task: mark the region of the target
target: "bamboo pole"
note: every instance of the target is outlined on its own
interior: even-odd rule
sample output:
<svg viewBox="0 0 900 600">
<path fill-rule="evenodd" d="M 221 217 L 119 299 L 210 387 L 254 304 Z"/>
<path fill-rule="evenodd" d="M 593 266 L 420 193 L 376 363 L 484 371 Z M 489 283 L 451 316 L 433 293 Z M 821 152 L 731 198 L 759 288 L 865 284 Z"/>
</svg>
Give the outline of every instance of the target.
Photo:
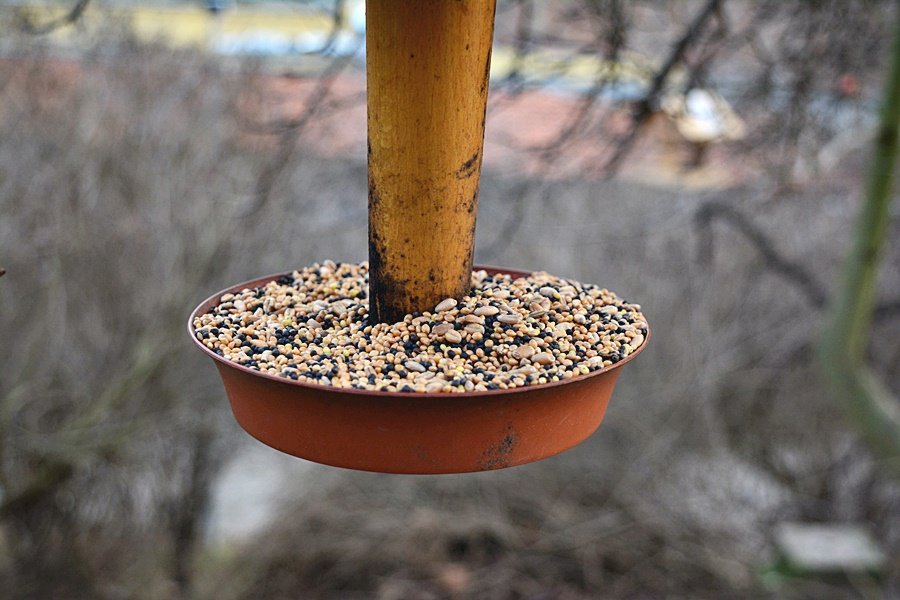
<svg viewBox="0 0 900 600">
<path fill-rule="evenodd" d="M 465 296 L 470 286 L 494 17 L 496 0 L 368 0 L 366 13 L 367 41 L 370 304 L 372 322 L 396 322 L 408 313 L 430 310 L 444 298 Z"/>
</svg>

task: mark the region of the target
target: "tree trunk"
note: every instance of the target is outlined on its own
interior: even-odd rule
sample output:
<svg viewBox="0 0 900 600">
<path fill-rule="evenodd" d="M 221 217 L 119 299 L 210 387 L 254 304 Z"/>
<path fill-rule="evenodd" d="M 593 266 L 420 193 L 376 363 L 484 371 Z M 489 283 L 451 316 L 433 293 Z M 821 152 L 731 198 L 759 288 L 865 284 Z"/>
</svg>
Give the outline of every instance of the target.
<svg viewBox="0 0 900 600">
<path fill-rule="evenodd" d="M 430 310 L 444 298 L 465 296 L 470 286 L 495 6 L 495 0 L 369 0 L 367 7 L 367 42 L 370 316 L 373 322 L 396 322 L 408 313 Z"/>
</svg>

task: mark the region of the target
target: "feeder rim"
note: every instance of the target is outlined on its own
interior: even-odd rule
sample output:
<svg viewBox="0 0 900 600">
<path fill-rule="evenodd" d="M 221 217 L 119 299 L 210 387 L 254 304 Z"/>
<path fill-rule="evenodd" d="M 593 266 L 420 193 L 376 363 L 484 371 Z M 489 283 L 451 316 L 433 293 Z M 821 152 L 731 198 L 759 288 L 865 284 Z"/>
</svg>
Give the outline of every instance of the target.
<svg viewBox="0 0 900 600">
<path fill-rule="evenodd" d="M 554 382 L 526 385 L 514 388 L 466 392 L 392 392 L 313 384 L 257 371 L 229 360 L 217 354 L 204 345 L 197 337 L 193 324 L 195 318 L 217 304 L 222 295 L 260 286 L 284 276 L 291 275 L 294 271 L 287 271 L 268 275 L 236 284 L 213 294 L 198 305 L 191 313 L 187 323 L 188 332 L 194 344 L 202 351 L 219 364 L 244 372 L 250 375 L 286 385 L 317 390 L 329 393 L 412 400 L 446 400 L 475 399 L 488 396 L 497 396 L 520 393 L 531 390 L 548 389 L 587 380 L 619 368 L 629 362 L 644 350 L 651 336 L 651 332 L 648 319 L 643 343 L 628 356 L 616 363 L 591 372 L 586 375 L 580 375 Z M 473 265 L 473 270 L 485 270 L 492 274 L 504 274 L 520 277 L 530 275 L 531 271 L 484 265 Z"/>
</svg>

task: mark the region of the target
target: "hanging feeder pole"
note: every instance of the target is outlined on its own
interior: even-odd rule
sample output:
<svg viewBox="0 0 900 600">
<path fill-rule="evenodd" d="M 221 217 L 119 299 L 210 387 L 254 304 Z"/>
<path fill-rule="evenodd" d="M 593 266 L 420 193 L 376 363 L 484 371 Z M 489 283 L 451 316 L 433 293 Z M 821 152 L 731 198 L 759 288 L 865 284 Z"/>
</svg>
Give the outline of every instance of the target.
<svg viewBox="0 0 900 600">
<path fill-rule="evenodd" d="M 370 292 L 370 317 L 373 322 L 397 322 L 407 313 L 428 311 L 445 298 L 462 298 L 470 288 L 478 194 L 496 0 L 368 0 L 366 8 L 367 42 L 368 180 Z"/>
</svg>

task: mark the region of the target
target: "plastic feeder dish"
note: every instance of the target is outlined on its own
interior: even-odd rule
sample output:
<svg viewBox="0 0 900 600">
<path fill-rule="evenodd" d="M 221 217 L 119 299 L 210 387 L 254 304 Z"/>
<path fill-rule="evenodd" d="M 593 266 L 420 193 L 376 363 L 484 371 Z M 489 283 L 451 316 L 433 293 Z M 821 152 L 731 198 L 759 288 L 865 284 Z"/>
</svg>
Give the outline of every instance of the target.
<svg viewBox="0 0 900 600">
<path fill-rule="evenodd" d="M 266 374 L 230 361 L 208 349 L 194 336 L 193 319 L 217 304 L 221 295 L 260 286 L 280 277 L 282 273 L 248 281 L 214 294 L 194 310 L 187 325 L 193 342 L 216 363 L 236 420 L 249 434 L 265 444 L 290 455 L 327 465 L 374 472 L 417 474 L 439 474 L 484 471 L 520 465 L 556 455 L 586 440 L 600 425 L 621 370 L 645 348 L 650 337 L 649 328 L 642 345 L 620 362 L 590 373 L 557 382 L 515 388 L 463 393 L 396 393 L 316 385 Z M 492 274 L 502 273 L 520 277 L 528 274 L 517 270 L 475 266 Z"/>
</svg>

